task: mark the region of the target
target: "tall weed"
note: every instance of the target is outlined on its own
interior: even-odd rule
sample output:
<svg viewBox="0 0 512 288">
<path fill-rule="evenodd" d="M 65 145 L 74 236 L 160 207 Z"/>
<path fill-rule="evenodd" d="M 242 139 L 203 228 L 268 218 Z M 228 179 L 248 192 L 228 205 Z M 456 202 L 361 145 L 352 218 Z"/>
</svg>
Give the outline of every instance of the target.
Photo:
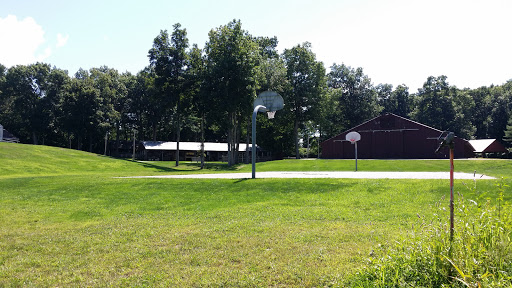
<svg viewBox="0 0 512 288">
<path fill-rule="evenodd" d="M 381 245 L 371 252 L 366 265 L 362 270 L 348 278 L 346 286 L 355 287 L 512 287 L 512 222 L 511 205 L 505 202 L 503 195 L 506 185 L 503 179 L 496 187 L 497 193 L 479 193 L 476 189 L 476 183 L 470 186 L 466 185 L 475 199 L 466 199 L 459 193 L 456 205 L 455 228 L 454 240 L 450 241 L 450 230 L 447 218 L 446 200 L 442 199 L 435 204 L 438 212 L 432 221 L 418 215 L 420 221 L 398 242 Z"/>
</svg>

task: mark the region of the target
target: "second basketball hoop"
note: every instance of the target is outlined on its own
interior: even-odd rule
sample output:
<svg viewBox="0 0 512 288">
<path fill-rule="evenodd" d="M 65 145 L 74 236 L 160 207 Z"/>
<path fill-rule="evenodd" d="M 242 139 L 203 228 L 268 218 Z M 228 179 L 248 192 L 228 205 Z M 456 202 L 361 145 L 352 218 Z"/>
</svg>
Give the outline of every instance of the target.
<svg viewBox="0 0 512 288">
<path fill-rule="evenodd" d="M 355 171 L 357 171 L 358 170 L 357 165 L 357 142 L 361 139 L 361 135 L 357 132 L 353 131 L 346 134 L 346 141 L 350 141 L 352 145 L 353 144 L 354 144 L 355 152 Z"/>
</svg>

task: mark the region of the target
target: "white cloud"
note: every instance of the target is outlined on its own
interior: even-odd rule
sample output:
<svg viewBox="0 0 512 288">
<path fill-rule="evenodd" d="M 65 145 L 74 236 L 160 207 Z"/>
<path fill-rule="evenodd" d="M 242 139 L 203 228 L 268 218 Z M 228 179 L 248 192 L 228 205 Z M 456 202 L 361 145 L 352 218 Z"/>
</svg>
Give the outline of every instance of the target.
<svg viewBox="0 0 512 288">
<path fill-rule="evenodd" d="M 64 37 L 61 33 L 58 33 L 57 36 L 57 42 L 56 47 L 59 48 L 65 46 L 69 38 L 69 35 L 65 35 Z"/>
<path fill-rule="evenodd" d="M 47 48 L 44 52 L 38 54 L 38 50 L 45 41 L 43 29 L 31 16 L 19 21 L 15 15 L 9 15 L 5 18 L 0 18 L 0 39 L 2 39 L 0 46 L 0 63 L 8 67 L 15 65 L 25 65 L 33 63 L 37 61 L 42 61 L 49 57 L 51 53 L 51 49 Z"/>
<path fill-rule="evenodd" d="M 52 52 L 52 49 L 49 47 L 47 47 L 42 54 L 37 55 L 36 57 L 36 61 L 38 62 L 42 62 L 50 56 Z"/>
</svg>

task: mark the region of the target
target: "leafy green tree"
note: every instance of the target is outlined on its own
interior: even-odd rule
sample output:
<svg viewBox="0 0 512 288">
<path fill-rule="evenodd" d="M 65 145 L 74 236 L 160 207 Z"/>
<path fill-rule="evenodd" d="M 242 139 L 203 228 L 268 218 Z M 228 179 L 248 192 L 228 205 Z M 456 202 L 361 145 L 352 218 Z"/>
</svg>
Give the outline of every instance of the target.
<svg viewBox="0 0 512 288">
<path fill-rule="evenodd" d="M 58 118 L 61 113 L 60 108 L 60 104 L 66 88 L 68 84 L 71 80 L 66 71 L 54 67 L 50 71 L 47 78 L 44 89 L 45 89 L 45 97 L 42 103 L 43 107 L 43 113 L 47 118 L 47 124 L 43 132 L 43 144 L 58 146 L 66 146 L 66 141 L 65 136 L 58 121 Z"/>
<path fill-rule="evenodd" d="M 327 82 L 330 90 L 336 90 L 331 92 L 331 97 L 335 97 L 335 102 L 338 106 L 336 108 L 343 117 L 340 124 L 343 129 L 347 129 L 360 124 L 369 119 L 376 116 L 380 113 L 381 109 L 378 103 L 377 94 L 373 86 L 369 77 L 363 73 L 363 68 L 354 69 L 343 64 L 341 65 L 333 64 L 329 73 Z"/>
<path fill-rule="evenodd" d="M 205 135 L 205 126 L 206 116 L 209 110 L 209 100 L 208 94 L 205 88 L 204 79 L 206 71 L 205 63 L 205 59 L 203 56 L 202 51 L 195 43 L 192 48 L 188 53 L 189 65 L 185 76 L 187 89 L 190 97 L 186 98 L 191 102 L 187 106 L 191 108 L 191 111 L 199 117 L 200 121 L 200 134 L 201 150 L 200 154 L 201 162 L 201 169 L 204 169 L 205 153 L 204 149 Z"/>
<path fill-rule="evenodd" d="M 430 76 L 420 89 L 416 97 L 416 102 L 415 109 L 412 113 L 412 118 L 421 123 L 443 130 L 453 130 L 452 124 L 455 117 L 455 111 L 449 85 L 446 76 L 442 75 L 443 76 L 436 77 Z"/>
<path fill-rule="evenodd" d="M 378 84 L 375 88 L 377 95 L 379 105 L 383 108 L 382 112 L 387 113 L 391 113 L 395 110 L 396 104 L 392 102 L 393 85 L 389 84 Z"/>
<path fill-rule="evenodd" d="M 345 119 L 344 111 L 341 107 L 339 102 L 342 97 L 342 93 L 341 89 L 334 89 L 328 88 L 327 91 L 320 100 L 320 117 L 316 121 L 319 126 L 320 139 L 324 140 L 334 136 L 344 131 L 346 126 Z"/>
<path fill-rule="evenodd" d="M 4 65 L 0 64 L 0 100 L 4 99 L 3 98 L 3 92 L 5 84 L 5 77 L 7 72 L 7 68 Z M 3 101 L 0 101 L 0 109 L 1 107 L 1 103 L 3 103 Z M 2 113 L 1 109 L 0 111 L 0 115 Z"/>
<path fill-rule="evenodd" d="M 151 100 L 153 105 L 152 118 L 153 141 L 157 141 L 157 132 L 160 125 L 163 125 L 164 119 L 164 114 L 173 108 L 173 92 L 170 79 L 172 67 L 171 66 L 171 46 L 169 36 L 167 30 L 161 30 L 159 35 L 154 39 L 153 46 L 149 51 L 148 54 L 151 70 L 154 74 L 153 83 L 151 83 L 155 90 Z"/>
<path fill-rule="evenodd" d="M 171 72 L 170 79 L 172 82 L 173 98 L 175 99 L 176 123 L 177 128 L 176 133 L 177 149 L 176 166 L 179 166 L 179 147 L 181 127 L 181 118 L 182 110 L 186 111 L 188 107 L 183 107 L 184 98 L 190 96 L 184 87 L 186 79 L 186 68 L 188 64 L 188 55 L 186 49 L 189 47 L 186 29 L 180 29 L 181 25 L 179 24 L 175 24 L 171 39 Z"/>
<path fill-rule="evenodd" d="M 512 80 L 503 85 L 494 87 L 491 90 L 491 103 L 490 119 L 488 127 L 488 134 L 489 138 L 502 139 L 504 136 L 504 131 L 506 130 L 506 126 L 512 110 Z"/>
<path fill-rule="evenodd" d="M 68 135 L 71 149 L 71 143 L 74 138 L 76 141 L 76 148 L 81 151 L 86 140 L 89 142 L 89 146 L 88 151 L 92 152 L 94 143 L 94 140 L 102 119 L 100 91 L 94 87 L 94 83 L 88 71 L 80 69 L 70 82 L 63 96 L 61 106 L 62 113 L 59 119 L 63 129 Z"/>
<path fill-rule="evenodd" d="M 467 116 L 471 117 L 471 122 L 475 129 L 474 137 L 477 139 L 483 139 L 488 138 L 488 129 L 492 107 L 491 102 L 491 98 L 490 89 L 487 87 L 479 87 L 481 88 L 474 89 L 467 91 L 474 103 L 471 110 Z"/>
<path fill-rule="evenodd" d="M 452 121 L 451 128 L 454 133 L 458 136 L 462 138 L 469 139 L 473 138 L 476 132 L 476 127 L 473 125 L 471 112 L 475 110 L 474 108 L 475 104 L 474 100 L 471 96 L 466 90 L 450 89 L 455 115 Z"/>
<path fill-rule="evenodd" d="M 167 98 L 162 102 L 168 104 L 166 109 L 174 110 L 175 114 L 176 134 L 177 147 L 176 156 L 176 166 L 179 166 L 179 147 L 181 127 L 181 114 L 183 98 L 188 95 L 184 89 L 186 68 L 188 59 L 186 49 L 189 47 L 186 29 L 181 29 L 181 25 L 178 23 L 173 26 L 173 32 L 170 38 L 166 31 L 161 31 L 159 36 L 155 38 L 153 47 L 149 52 L 150 64 L 154 66 L 157 77 L 156 80 L 157 87 L 160 87 L 160 92 Z"/>
<path fill-rule="evenodd" d="M 511 115 L 507 123 L 506 130 L 505 128 L 503 140 L 504 141 L 506 142 L 508 147 L 512 147 L 512 115 Z"/>
<path fill-rule="evenodd" d="M 288 107 L 288 103 L 285 103 L 285 108 L 277 112 L 274 119 L 270 119 L 263 113 L 258 113 L 257 127 L 258 141 L 258 145 L 265 149 L 273 152 L 273 156 L 280 158 L 286 155 L 291 155 L 295 152 L 291 148 L 294 144 L 293 131 L 294 115 Z M 280 56 L 277 50 L 277 38 L 260 38 L 257 39 L 260 49 L 261 60 L 258 69 L 258 83 L 259 85 L 258 94 L 264 91 L 274 91 L 284 97 L 290 90 L 290 84 L 287 75 L 287 69 L 284 60 Z"/>
<path fill-rule="evenodd" d="M 68 79 L 65 72 L 57 69 L 52 69 L 49 64 L 37 63 L 27 66 L 16 66 L 9 69 L 5 75 L 2 94 L 2 122 L 16 132 L 22 142 L 29 142 L 30 141 L 34 144 L 44 143 L 47 138 L 54 142 L 55 137 L 58 133 L 58 127 L 56 127 L 56 105 L 59 101 L 61 87 L 63 86 Z"/>
<path fill-rule="evenodd" d="M 512 115 L 511 115 L 508 120 L 506 128 L 504 132 L 504 134 L 503 141 L 507 142 L 508 146 L 508 147 L 512 147 Z"/>
<path fill-rule="evenodd" d="M 403 85 L 398 85 L 391 95 L 391 101 L 394 105 L 394 109 L 392 113 L 405 117 L 408 117 L 411 111 L 412 103 L 409 92 L 409 88 L 406 85 L 402 84 Z"/>
<path fill-rule="evenodd" d="M 313 120 L 319 111 L 319 102 L 325 87 L 325 69 L 322 62 L 316 61 L 316 55 L 312 52 L 310 43 L 306 42 L 301 45 L 298 45 L 290 49 L 285 49 L 283 53 L 283 58 L 287 68 L 287 75 L 290 86 L 290 92 L 286 93 L 284 99 L 294 116 L 293 120 L 294 124 L 295 154 L 297 159 L 300 159 L 299 142 L 299 130 L 300 126 L 304 121 Z"/>
<path fill-rule="evenodd" d="M 379 105 L 382 107 L 382 113 L 392 113 L 403 117 L 407 117 L 411 110 L 411 102 L 409 93 L 407 85 L 399 85 L 393 91 L 393 86 L 390 84 L 380 84 L 375 87 L 376 93 L 377 91 Z"/>
<path fill-rule="evenodd" d="M 117 70 L 103 66 L 104 67 L 90 69 L 90 76 L 94 86 L 99 92 L 99 111 L 95 114 L 97 115 L 98 127 L 96 133 L 94 133 L 95 138 L 99 140 L 108 132 L 113 132 L 116 138 L 116 143 L 119 143 L 120 139 L 120 130 L 122 126 L 121 120 L 126 108 L 127 95 L 128 93 L 127 89 L 121 75 Z"/>
<path fill-rule="evenodd" d="M 232 165 L 238 161 L 237 157 L 239 149 L 238 145 L 241 132 L 241 125 L 250 117 L 257 84 L 255 76 L 259 58 L 257 44 L 248 32 L 242 29 L 241 21 L 233 21 L 209 32 L 209 40 L 205 45 L 206 63 L 205 83 L 209 86 L 205 87 L 212 99 L 211 106 L 212 112 L 217 120 L 220 127 L 227 130 L 228 154 L 228 164 Z"/>
</svg>

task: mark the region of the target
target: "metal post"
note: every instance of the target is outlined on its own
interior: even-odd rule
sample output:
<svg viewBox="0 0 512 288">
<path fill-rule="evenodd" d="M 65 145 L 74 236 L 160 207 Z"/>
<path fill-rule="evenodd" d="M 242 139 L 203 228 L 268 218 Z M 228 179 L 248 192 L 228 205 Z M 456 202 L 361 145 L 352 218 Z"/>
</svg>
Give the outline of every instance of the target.
<svg viewBox="0 0 512 288">
<path fill-rule="evenodd" d="M 255 167 L 256 159 L 256 117 L 258 112 L 260 108 L 266 109 L 266 107 L 262 105 L 257 105 L 254 109 L 252 117 L 252 146 L 251 150 L 252 162 L 252 179 L 255 179 L 255 175 L 256 171 Z"/>
<path fill-rule="evenodd" d="M 106 132 L 105 137 L 105 143 L 104 152 L 104 156 L 108 155 L 107 154 L 107 150 L 108 136 L 109 132 Z"/>
<path fill-rule="evenodd" d="M 358 171 L 357 164 L 357 140 L 355 143 L 355 171 Z"/>
<path fill-rule="evenodd" d="M 136 139 L 135 137 L 136 131 L 137 130 L 133 129 L 133 149 L 132 160 L 135 161 L 135 157 L 136 147 L 135 148 L 136 143 Z"/>
<path fill-rule="evenodd" d="M 454 232 L 454 193 L 453 189 L 454 183 L 454 150 L 451 146 L 450 151 L 450 240 L 453 240 Z"/>
</svg>

